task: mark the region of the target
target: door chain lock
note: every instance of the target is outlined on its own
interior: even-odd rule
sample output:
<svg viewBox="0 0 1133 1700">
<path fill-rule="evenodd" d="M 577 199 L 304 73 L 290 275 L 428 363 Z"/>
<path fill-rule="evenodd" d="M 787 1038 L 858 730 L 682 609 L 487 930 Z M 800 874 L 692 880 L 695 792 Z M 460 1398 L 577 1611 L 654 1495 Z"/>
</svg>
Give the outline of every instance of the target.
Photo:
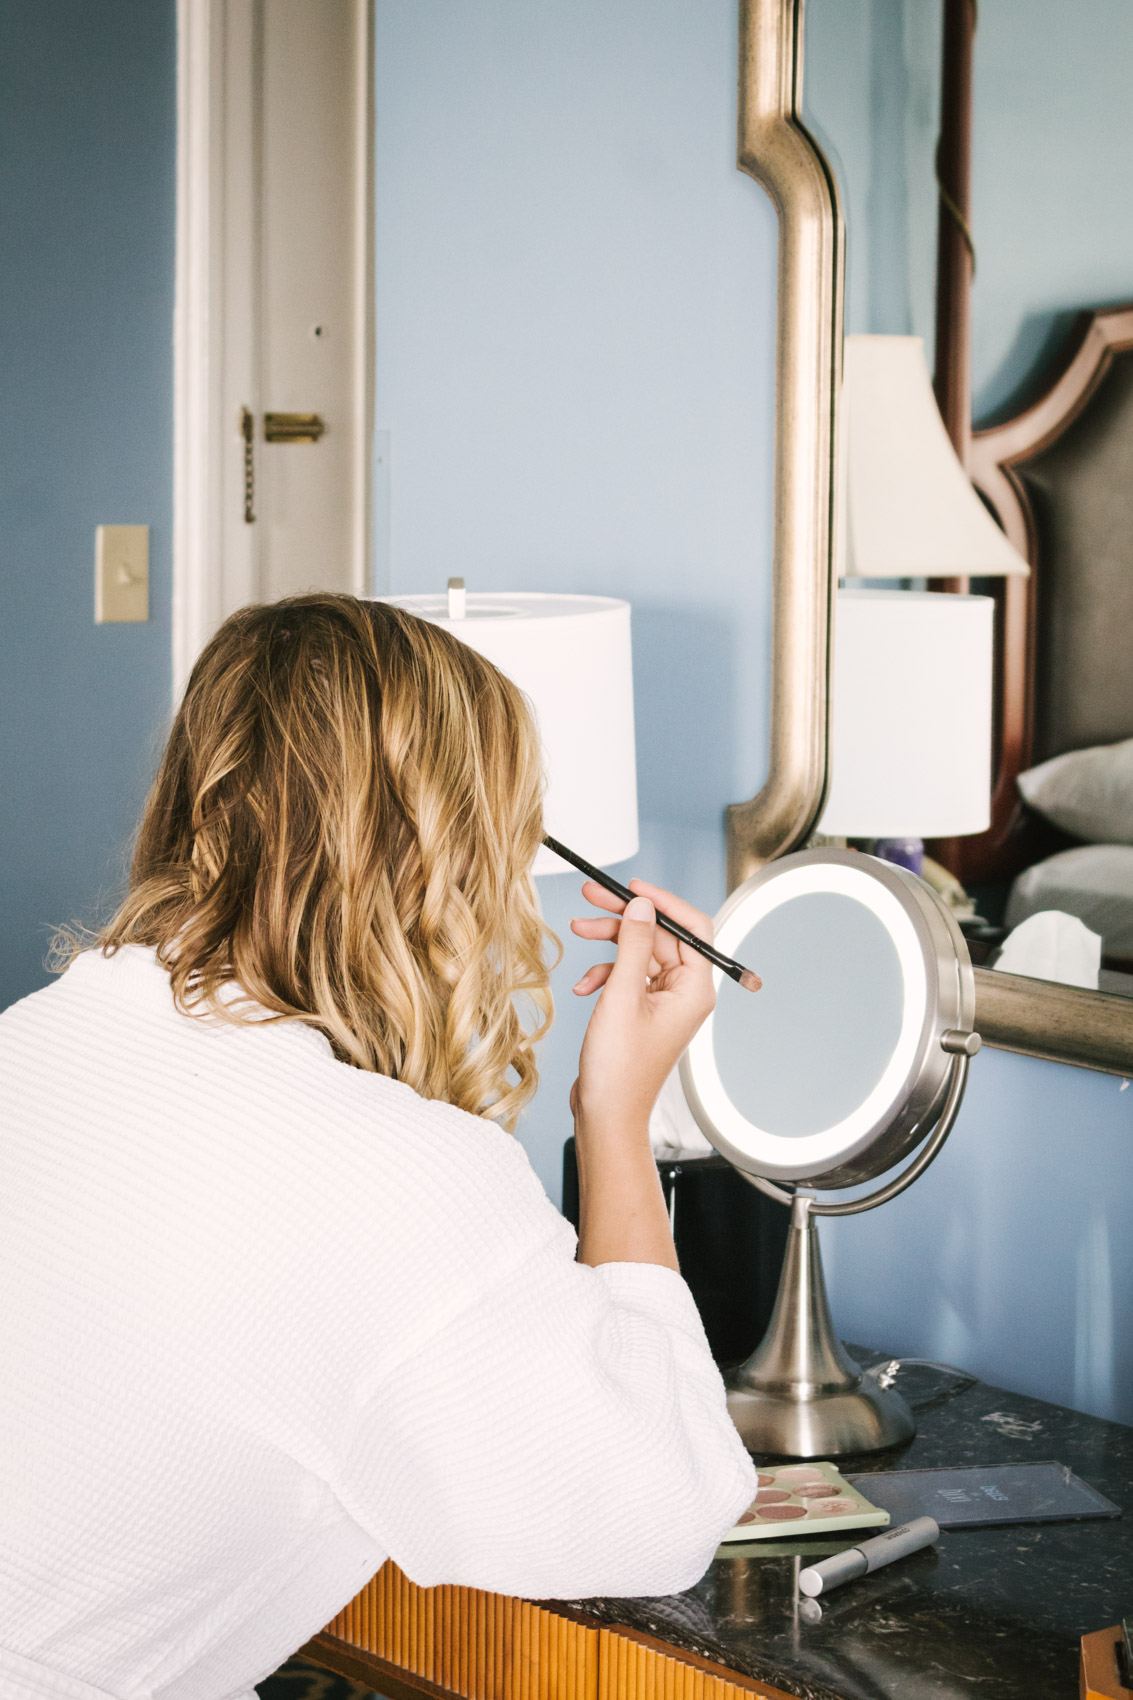
<svg viewBox="0 0 1133 1700">
<path fill-rule="evenodd" d="M 244 446 L 244 523 L 249 524 L 254 523 L 256 519 L 254 508 L 254 414 L 245 406 L 241 411 L 240 428 Z"/>
</svg>

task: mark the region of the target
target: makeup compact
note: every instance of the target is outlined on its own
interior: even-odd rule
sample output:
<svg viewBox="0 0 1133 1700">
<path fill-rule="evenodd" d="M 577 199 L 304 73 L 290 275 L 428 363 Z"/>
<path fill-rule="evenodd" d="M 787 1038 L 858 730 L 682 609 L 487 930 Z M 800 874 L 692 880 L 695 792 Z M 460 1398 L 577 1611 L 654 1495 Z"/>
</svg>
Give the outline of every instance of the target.
<svg viewBox="0 0 1133 1700">
<path fill-rule="evenodd" d="M 782 1535 L 788 1528 L 793 1536 L 868 1527 L 887 1527 L 891 1513 L 872 1504 L 832 1463 L 815 1461 L 759 1469 L 757 1495 L 731 1531 L 722 1538 L 724 1542 L 745 1542 Z"/>
</svg>

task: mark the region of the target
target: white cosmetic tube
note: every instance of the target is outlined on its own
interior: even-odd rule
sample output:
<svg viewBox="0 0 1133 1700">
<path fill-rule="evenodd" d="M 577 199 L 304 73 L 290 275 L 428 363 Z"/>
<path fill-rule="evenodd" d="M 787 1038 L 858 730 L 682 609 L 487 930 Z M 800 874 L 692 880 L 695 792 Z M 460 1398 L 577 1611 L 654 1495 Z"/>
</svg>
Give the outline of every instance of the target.
<svg viewBox="0 0 1133 1700">
<path fill-rule="evenodd" d="M 940 1533 L 938 1524 L 931 1517 L 922 1516 L 804 1569 L 799 1575 L 799 1588 L 804 1595 L 814 1598 L 855 1578 L 873 1571 L 935 1543 Z"/>
</svg>

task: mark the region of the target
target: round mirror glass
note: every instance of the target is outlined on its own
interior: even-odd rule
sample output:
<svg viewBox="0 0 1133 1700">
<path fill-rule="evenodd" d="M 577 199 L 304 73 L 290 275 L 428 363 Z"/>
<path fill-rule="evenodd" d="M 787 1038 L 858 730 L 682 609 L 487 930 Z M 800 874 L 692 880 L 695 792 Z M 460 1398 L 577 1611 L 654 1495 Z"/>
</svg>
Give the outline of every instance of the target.
<svg viewBox="0 0 1133 1700">
<path fill-rule="evenodd" d="M 900 958 L 889 929 L 873 909 L 842 891 L 797 895 L 761 917 L 738 944 L 733 954 L 743 963 L 757 963 L 764 990 L 754 998 L 723 998 L 713 1021 L 713 1052 L 723 1091 L 743 1116 L 775 1135 L 791 1138 L 813 1135 L 845 1121 L 877 1087 L 893 1057 L 901 1034 L 905 990 Z"/>
<path fill-rule="evenodd" d="M 935 895 L 905 871 L 852 851 L 816 851 L 785 857 L 763 869 L 735 893 L 717 919 L 716 947 L 759 973 L 764 987 L 753 997 L 722 987 L 714 1014 L 696 1036 L 682 1064 L 682 1083 L 695 1116 L 712 1143 L 742 1169 L 774 1179 L 845 1182 L 879 1172 L 904 1152 L 893 1148 L 944 1086 L 948 1061 L 939 1044 L 940 1031 L 960 1020 L 956 947 Z"/>
</svg>

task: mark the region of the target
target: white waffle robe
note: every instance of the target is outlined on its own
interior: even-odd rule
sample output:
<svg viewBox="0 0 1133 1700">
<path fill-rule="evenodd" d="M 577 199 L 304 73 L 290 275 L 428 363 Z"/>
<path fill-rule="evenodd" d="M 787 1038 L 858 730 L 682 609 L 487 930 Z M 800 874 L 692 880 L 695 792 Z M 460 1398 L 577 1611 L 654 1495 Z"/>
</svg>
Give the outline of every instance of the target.
<svg viewBox="0 0 1133 1700">
<path fill-rule="evenodd" d="M 691 1586 L 754 1491 L 752 1467 L 732 1427 L 695 1306 L 680 1276 L 651 1264 L 577 1265 L 574 1233 L 548 1201 L 518 1142 L 488 1122 L 336 1061 L 324 1037 L 297 1023 L 242 1026 L 180 1015 L 152 952 L 129 946 L 110 959 L 86 952 L 59 981 L 0 1015 L 0 1693 L 8 1700 L 222 1700 L 243 1695 L 331 1619 L 391 1555 L 416 1584 L 454 1583 L 528 1597 L 665 1594 Z"/>
</svg>

